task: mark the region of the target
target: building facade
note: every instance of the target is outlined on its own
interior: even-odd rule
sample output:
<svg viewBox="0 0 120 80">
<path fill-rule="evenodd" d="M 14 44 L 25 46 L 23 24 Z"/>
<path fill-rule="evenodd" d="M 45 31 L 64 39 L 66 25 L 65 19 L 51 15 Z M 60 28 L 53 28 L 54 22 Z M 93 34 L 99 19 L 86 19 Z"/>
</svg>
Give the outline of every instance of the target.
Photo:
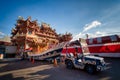
<svg viewBox="0 0 120 80">
<path fill-rule="evenodd" d="M 31 52 L 35 54 L 41 53 L 46 50 L 50 48 L 50 47 L 59 43 L 58 36 L 58 35 L 55 30 L 56 29 L 52 29 L 49 24 L 43 23 L 40 25 L 38 24 L 36 20 L 32 21 L 31 22 L 31 17 L 29 17 L 25 20 L 21 17 L 19 17 L 15 26 L 15 28 L 13 28 L 11 32 L 12 36 L 11 37 L 11 41 L 13 45 L 17 46 L 17 53 L 25 52 L 29 51 L 33 51 Z"/>
</svg>

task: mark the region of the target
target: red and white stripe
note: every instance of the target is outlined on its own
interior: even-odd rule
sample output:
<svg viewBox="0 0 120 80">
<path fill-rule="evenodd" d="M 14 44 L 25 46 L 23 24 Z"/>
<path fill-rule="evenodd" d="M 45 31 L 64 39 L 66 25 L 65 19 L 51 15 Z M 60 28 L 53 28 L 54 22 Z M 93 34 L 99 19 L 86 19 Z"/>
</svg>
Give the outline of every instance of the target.
<svg viewBox="0 0 120 80">
<path fill-rule="evenodd" d="M 111 40 L 110 41 L 111 37 L 110 39 L 108 35 L 107 37 L 108 38 L 104 37 L 103 38 L 102 36 L 102 42 L 104 43 L 99 44 L 101 43 L 97 43 L 97 41 L 94 41 L 97 40 L 97 38 L 95 38 L 95 40 L 94 40 L 93 39 L 93 44 L 89 44 L 88 42 L 88 47 L 90 52 L 92 55 L 96 55 L 108 57 L 120 57 L 120 37 L 117 37 L 117 38 L 116 42 Z M 62 51 L 63 54 L 70 53 L 75 53 L 75 49 L 77 46 L 78 50 L 78 53 L 82 53 L 81 47 L 79 46 L 78 46 L 72 45 L 74 46 L 70 46 L 66 48 L 65 46 Z M 106 38 L 107 39 L 103 39 L 104 38 Z"/>
</svg>

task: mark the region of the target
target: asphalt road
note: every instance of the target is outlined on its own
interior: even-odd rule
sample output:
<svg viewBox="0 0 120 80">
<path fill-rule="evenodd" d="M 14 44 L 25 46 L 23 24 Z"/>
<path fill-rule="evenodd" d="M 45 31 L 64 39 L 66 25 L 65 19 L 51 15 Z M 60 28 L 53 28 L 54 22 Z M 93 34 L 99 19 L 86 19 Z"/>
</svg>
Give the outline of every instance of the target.
<svg viewBox="0 0 120 80">
<path fill-rule="evenodd" d="M 48 62 L 35 61 L 34 63 L 29 62 L 31 61 L 26 60 L 20 61 L 21 60 L 16 60 L 0 62 L 0 80 L 120 80 L 120 59 L 110 58 L 105 58 L 105 60 L 109 65 L 107 70 L 99 73 L 97 73 L 93 75 L 91 75 L 86 72 L 82 70 L 75 69 L 69 70 L 71 69 L 67 69 L 63 63 L 60 63 L 56 68 L 53 64 L 49 64 Z"/>
</svg>

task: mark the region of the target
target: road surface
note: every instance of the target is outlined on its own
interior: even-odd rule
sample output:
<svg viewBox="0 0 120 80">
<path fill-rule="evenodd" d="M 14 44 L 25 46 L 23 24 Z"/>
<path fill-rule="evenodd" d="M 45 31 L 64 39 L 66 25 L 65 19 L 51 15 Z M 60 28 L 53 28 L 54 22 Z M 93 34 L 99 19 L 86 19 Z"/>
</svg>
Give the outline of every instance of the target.
<svg viewBox="0 0 120 80">
<path fill-rule="evenodd" d="M 82 70 L 74 69 L 71 70 L 66 68 L 64 64 L 62 63 L 61 63 L 56 67 L 52 64 L 47 63 L 49 62 L 36 61 L 33 63 L 29 62 L 31 61 L 25 60 L 18 60 L 12 61 L 0 62 L 0 80 L 120 80 L 120 59 L 109 58 L 105 58 L 105 60 L 109 65 L 108 69 L 105 71 L 92 75 L 91 75 L 86 72 Z"/>
</svg>

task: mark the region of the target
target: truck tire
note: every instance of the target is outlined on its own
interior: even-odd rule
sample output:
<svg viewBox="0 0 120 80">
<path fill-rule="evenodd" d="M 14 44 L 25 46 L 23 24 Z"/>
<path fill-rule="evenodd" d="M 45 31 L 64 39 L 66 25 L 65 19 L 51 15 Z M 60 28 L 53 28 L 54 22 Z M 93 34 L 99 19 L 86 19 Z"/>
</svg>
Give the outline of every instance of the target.
<svg viewBox="0 0 120 80">
<path fill-rule="evenodd" d="M 95 67 L 92 65 L 86 65 L 86 69 L 85 67 L 86 71 L 90 74 L 93 74 L 95 71 Z"/>
<path fill-rule="evenodd" d="M 66 62 L 66 67 L 69 69 L 73 69 L 74 67 L 74 65 L 72 61 L 70 60 Z"/>
</svg>

